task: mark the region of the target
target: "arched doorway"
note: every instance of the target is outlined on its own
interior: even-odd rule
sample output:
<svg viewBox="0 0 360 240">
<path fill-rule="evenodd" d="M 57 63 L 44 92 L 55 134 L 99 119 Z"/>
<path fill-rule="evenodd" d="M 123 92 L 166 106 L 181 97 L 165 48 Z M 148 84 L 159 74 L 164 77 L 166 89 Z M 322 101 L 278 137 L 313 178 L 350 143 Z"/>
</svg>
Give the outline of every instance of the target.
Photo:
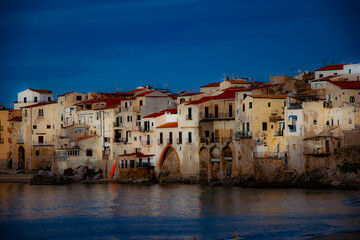
<svg viewBox="0 0 360 240">
<path fill-rule="evenodd" d="M 182 177 L 181 173 L 179 157 L 175 149 L 170 145 L 169 145 L 164 148 L 164 149 L 160 157 L 159 162 L 159 166 L 160 170 L 159 175 L 159 180 L 160 182 L 169 181 L 181 181 Z"/>
<path fill-rule="evenodd" d="M 200 163 L 200 168 L 199 166 L 200 172 L 200 180 L 205 181 L 208 179 L 208 165 L 209 167 L 208 161 L 209 163 L 208 154 L 208 150 L 204 147 L 200 149 L 199 157 Z"/>
<path fill-rule="evenodd" d="M 18 152 L 18 170 L 25 170 L 25 151 L 23 147 L 21 146 L 20 145 Z"/>
<path fill-rule="evenodd" d="M 228 146 L 227 146 L 223 148 L 223 155 L 224 163 L 223 168 L 224 174 L 223 176 L 225 181 L 231 180 L 232 174 L 232 166 L 233 154 L 231 148 Z"/>
<path fill-rule="evenodd" d="M 221 175 L 220 158 L 220 150 L 219 148 L 215 146 L 210 151 L 211 160 L 210 169 L 211 179 L 214 181 L 218 181 L 220 178 L 221 180 Z"/>
</svg>

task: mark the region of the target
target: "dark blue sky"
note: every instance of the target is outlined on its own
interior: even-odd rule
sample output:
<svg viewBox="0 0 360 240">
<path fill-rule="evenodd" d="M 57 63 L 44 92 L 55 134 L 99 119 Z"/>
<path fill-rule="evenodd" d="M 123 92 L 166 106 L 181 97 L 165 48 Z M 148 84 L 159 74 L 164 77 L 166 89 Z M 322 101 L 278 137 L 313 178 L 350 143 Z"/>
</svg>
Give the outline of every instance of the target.
<svg viewBox="0 0 360 240">
<path fill-rule="evenodd" d="M 221 80 L 224 74 L 255 78 L 259 81 L 268 81 L 269 75 L 284 74 L 293 75 L 298 69 L 311 71 L 327 63 L 360 62 L 360 1 L 332 0 L 287 1 L 271 0 L 234 1 L 218 0 L 180 0 L 168 1 L 156 0 L 98 1 L 82 0 L 78 1 L 22 0 L 1 0 L 0 5 L 0 101 L 5 101 L 6 105 L 15 100 L 18 92 L 30 87 L 51 89 L 57 95 L 73 90 L 81 92 L 96 91 L 110 92 L 132 89 L 140 85 L 150 84 L 161 87 L 167 84 L 172 91 L 183 90 L 198 90 L 200 85 Z"/>
</svg>

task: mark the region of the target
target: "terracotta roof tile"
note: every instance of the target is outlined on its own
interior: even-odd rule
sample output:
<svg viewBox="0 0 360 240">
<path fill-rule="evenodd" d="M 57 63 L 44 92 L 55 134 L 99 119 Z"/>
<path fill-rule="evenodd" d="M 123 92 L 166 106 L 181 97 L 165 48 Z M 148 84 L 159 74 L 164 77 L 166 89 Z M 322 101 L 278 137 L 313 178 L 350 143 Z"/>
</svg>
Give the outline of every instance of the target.
<svg viewBox="0 0 360 240">
<path fill-rule="evenodd" d="M 213 82 L 215 83 L 211 83 L 206 85 L 200 86 L 200 88 L 209 87 L 213 87 L 220 86 L 220 83 L 222 82 Z"/>
<path fill-rule="evenodd" d="M 178 127 L 178 122 L 169 122 L 164 124 L 163 124 L 157 127 L 158 128 L 174 128 Z"/>
<path fill-rule="evenodd" d="M 330 65 L 327 65 L 316 70 L 314 71 L 319 71 L 334 70 L 342 70 L 344 65 L 348 65 L 346 64 L 334 64 Z"/>
<path fill-rule="evenodd" d="M 85 140 L 90 138 L 100 136 L 96 134 L 95 135 L 91 135 L 80 137 L 77 138 L 78 141 Z"/>
<path fill-rule="evenodd" d="M 52 94 L 54 93 L 50 90 L 44 89 L 34 89 L 28 88 L 31 90 L 35 92 L 37 92 L 41 94 Z"/>
<path fill-rule="evenodd" d="M 265 95 L 250 95 L 251 97 L 256 98 L 265 98 L 280 99 L 284 99 L 288 97 L 288 95 L 276 95 L 269 94 Z"/>
<path fill-rule="evenodd" d="M 335 85 L 341 88 L 342 89 L 360 89 L 360 81 L 330 81 L 330 83 Z"/>
<path fill-rule="evenodd" d="M 164 113 L 176 114 L 177 112 L 177 108 L 168 108 L 170 109 L 161 110 L 163 111 L 153 113 L 142 118 L 155 118 L 159 116 L 166 114 Z"/>
<path fill-rule="evenodd" d="M 52 101 L 54 102 L 43 102 L 27 106 L 21 108 L 25 108 L 36 107 L 46 105 L 53 104 L 57 103 L 57 101 Z"/>
<path fill-rule="evenodd" d="M 156 90 L 148 90 L 150 91 L 146 91 L 136 95 L 137 96 L 145 96 L 155 91 Z"/>
<path fill-rule="evenodd" d="M 195 92 L 188 92 L 190 93 L 185 93 L 178 95 L 182 97 L 187 96 L 192 96 L 196 95 L 203 94 L 203 92 L 199 92 L 193 93 Z"/>
</svg>

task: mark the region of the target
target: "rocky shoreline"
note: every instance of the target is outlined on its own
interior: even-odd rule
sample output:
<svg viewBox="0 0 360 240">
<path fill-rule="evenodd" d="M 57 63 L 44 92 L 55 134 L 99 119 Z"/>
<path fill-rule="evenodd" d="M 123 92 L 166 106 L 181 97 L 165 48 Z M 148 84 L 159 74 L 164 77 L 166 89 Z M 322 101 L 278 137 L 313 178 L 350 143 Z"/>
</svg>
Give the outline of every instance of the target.
<svg viewBox="0 0 360 240">
<path fill-rule="evenodd" d="M 92 170 L 85 166 L 82 166 L 75 169 L 69 168 L 63 171 L 59 172 L 52 172 L 48 171 L 40 170 L 30 179 L 30 184 L 35 185 L 61 185 L 70 184 L 75 182 L 86 181 L 94 181 L 99 180 L 103 178 L 102 171 L 96 172 Z"/>
<path fill-rule="evenodd" d="M 194 184 L 200 184 L 208 186 L 238 186 L 248 188 L 310 188 L 333 189 L 360 190 L 360 179 L 359 174 L 352 173 L 331 172 L 324 170 L 318 170 L 300 175 L 292 174 L 285 175 L 275 179 L 257 178 L 241 176 L 227 181 L 211 181 L 203 180 L 193 177 L 181 177 L 174 180 L 169 179 L 164 180 L 157 177 L 153 169 L 135 169 L 119 174 L 116 178 L 112 179 L 104 178 L 101 170 L 96 172 L 86 166 L 82 166 L 75 169 L 68 168 L 60 172 L 55 172 L 40 170 L 33 175 L 25 174 L 0 174 L 0 183 L 29 183 L 33 185 L 64 185 L 79 182 L 87 184 L 91 184 L 112 182 L 124 184 L 145 184 L 149 185 L 156 184 L 169 184 L 173 183 Z"/>
</svg>

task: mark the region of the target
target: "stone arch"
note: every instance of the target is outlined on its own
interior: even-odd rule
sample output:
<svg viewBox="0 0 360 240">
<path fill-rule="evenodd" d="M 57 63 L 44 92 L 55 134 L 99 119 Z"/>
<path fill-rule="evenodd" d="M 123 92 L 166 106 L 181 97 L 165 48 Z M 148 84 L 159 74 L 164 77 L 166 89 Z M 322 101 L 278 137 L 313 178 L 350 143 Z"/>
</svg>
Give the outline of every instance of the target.
<svg viewBox="0 0 360 240">
<path fill-rule="evenodd" d="M 209 167 L 209 156 L 208 149 L 204 147 L 203 146 L 200 150 L 199 155 L 199 161 L 200 167 L 199 165 L 200 173 L 200 180 L 205 181 L 208 179 Z"/>
<path fill-rule="evenodd" d="M 25 150 L 23 146 L 20 146 L 18 150 L 18 170 L 25 170 Z"/>
<path fill-rule="evenodd" d="M 169 181 L 180 181 L 182 177 L 181 170 L 180 161 L 177 153 L 175 148 L 171 145 L 167 145 L 163 150 L 160 157 L 159 162 L 159 177 L 158 177 L 160 182 Z"/>
<path fill-rule="evenodd" d="M 223 167 L 223 179 L 226 180 L 231 180 L 232 176 L 233 154 L 234 156 L 232 149 L 227 145 L 222 149 Z"/>
<path fill-rule="evenodd" d="M 220 178 L 221 180 L 221 154 L 220 149 L 216 146 L 215 146 L 210 149 L 210 172 L 211 180 L 216 181 L 218 181 Z"/>
</svg>

